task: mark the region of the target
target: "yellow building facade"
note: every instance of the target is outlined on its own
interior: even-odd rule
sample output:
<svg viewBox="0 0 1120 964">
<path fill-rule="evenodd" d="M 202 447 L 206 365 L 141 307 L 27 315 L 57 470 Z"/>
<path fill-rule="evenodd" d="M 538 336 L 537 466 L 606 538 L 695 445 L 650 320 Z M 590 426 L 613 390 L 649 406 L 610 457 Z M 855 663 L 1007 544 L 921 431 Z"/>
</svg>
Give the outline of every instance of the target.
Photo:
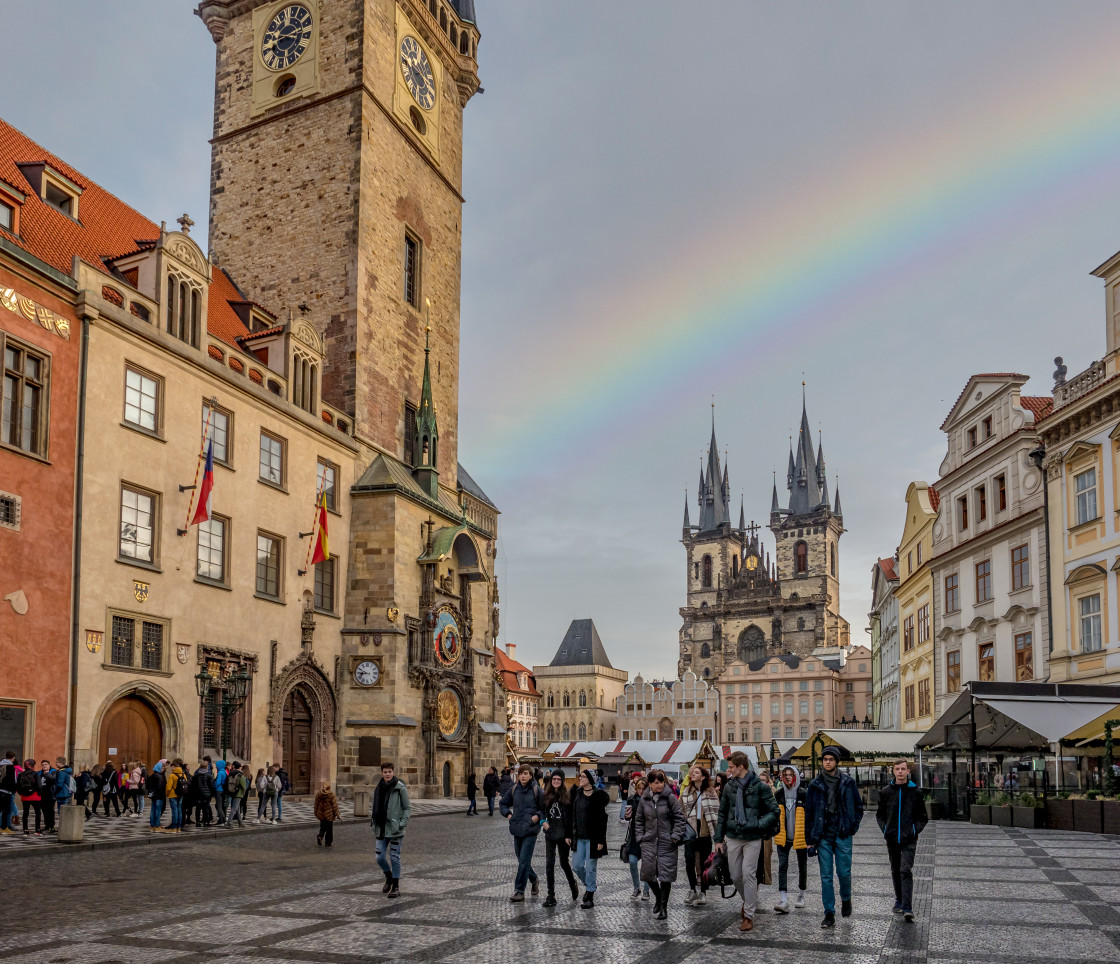
<svg viewBox="0 0 1120 964">
<path fill-rule="evenodd" d="M 933 585 L 931 566 L 933 527 L 937 517 L 938 499 L 936 490 L 925 482 L 912 482 L 906 493 L 906 520 L 898 552 L 897 574 L 900 580 L 894 591 L 898 604 L 900 645 L 899 678 L 902 730 L 926 731 L 934 721 L 933 695 L 935 691 Z"/>
</svg>

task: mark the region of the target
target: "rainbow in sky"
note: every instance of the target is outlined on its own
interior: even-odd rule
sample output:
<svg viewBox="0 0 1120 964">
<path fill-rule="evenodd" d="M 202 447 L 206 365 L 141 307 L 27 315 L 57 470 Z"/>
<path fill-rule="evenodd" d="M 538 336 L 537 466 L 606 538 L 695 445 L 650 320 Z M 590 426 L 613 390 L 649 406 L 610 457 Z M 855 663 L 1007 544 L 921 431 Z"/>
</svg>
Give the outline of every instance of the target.
<svg viewBox="0 0 1120 964">
<path fill-rule="evenodd" d="M 1048 62 L 1027 84 L 1010 77 L 952 109 L 911 139 L 868 145 L 864 154 L 836 167 L 833 158 L 818 180 L 793 186 L 762 211 L 730 212 L 721 228 L 705 227 L 705 244 L 683 243 L 680 250 L 703 252 L 690 262 L 674 258 L 670 270 L 653 266 L 627 290 L 594 299 L 595 313 L 535 335 L 534 356 L 547 359 L 547 366 L 527 366 L 502 393 L 521 400 L 517 407 L 493 416 L 484 435 L 472 444 L 472 457 L 489 475 L 518 476 L 528 466 L 545 474 L 578 451 L 584 466 L 595 448 L 611 444 L 610 420 L 655 422 L 681 399 L 669 389 L 685 384 L 710 362 L 710 344 L 724 344 L 728 359 L 764 355 L 784 332 L 829 326 L 837 317 L 837 308 L 867 300 L 919 265 L 924 272 L 956 256 L 978 236 L 1026 216 L 1034 222 L 1064 212 L 1054 197 L 1093 191 L 1120 175 L 1120 91 L 1111 37 L 1103 29 L 1096 39 Z"/>
</svg>

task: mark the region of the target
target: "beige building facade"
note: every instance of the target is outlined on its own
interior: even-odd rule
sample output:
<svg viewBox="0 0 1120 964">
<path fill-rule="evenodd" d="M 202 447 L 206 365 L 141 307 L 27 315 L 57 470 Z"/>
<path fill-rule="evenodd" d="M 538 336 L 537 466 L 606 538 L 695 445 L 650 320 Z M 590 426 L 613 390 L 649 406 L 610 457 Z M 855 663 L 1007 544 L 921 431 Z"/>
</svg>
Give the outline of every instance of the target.
<svg viewBox="0 0 1120 964">
<path fill-rule="evenodd" d="M 564 740 L 597 740 L 618 739 L 617 701 L 622 694 L 628 678 L 626 671 L 613 668 L 592 619 L 577 619 L 572 622 L 552 661 L 546 665 L 534 665 L 533 672 L 537 687 L 542 694 L 538 730 L 539 739 L 545 743 Z"/>
<path fill-rule="evenodd" d="M 899 581 L 895 593 L 897 598 L 900 642 L 899 681 L 902 730 L 926 731 L 935 719 L 933 697 L 935 686 L 933 585 L 931 564 L 933 529 L 938 512 L 939 497 L 936 489 L 924 482 L 912 482 L 906 493 L 906 520 L 897 554 L 898 562 L 896 568 Z"/>
<path fill-rule="evenodd" d="M 626 684 L 623 694 L 616 701 L 620 740 L 703 740 L 714 741 L 717 716 L 719 710 L 718 693 L 713 685 L 687 670 L 680 679 L 667 681 L 645 681 L 640 674 Z"/>
</svg>

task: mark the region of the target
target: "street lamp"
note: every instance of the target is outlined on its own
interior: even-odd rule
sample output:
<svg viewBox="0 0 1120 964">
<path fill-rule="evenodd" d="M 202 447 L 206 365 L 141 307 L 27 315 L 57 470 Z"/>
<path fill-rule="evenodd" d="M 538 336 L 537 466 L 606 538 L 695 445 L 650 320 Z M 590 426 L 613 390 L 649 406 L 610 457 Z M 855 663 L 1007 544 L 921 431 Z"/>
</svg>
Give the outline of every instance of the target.
<svg viewBox="0 0 1120 964">
<path fill-rule="evenodd" d="M 240 664 L 236 671 L 226 678 L 220 701 L 215 708 L 219 710 L 221 716 L 219 738 L 221 758 L 225 760 L 228 743 L 228 730 L 233 715 L 244 703 L 247 697 L 252 677 L 246 666 Z M 215 679 L 204 665 L 195 676 L 197 693 L 204 704 L 207 699 Z"/>
</svg>

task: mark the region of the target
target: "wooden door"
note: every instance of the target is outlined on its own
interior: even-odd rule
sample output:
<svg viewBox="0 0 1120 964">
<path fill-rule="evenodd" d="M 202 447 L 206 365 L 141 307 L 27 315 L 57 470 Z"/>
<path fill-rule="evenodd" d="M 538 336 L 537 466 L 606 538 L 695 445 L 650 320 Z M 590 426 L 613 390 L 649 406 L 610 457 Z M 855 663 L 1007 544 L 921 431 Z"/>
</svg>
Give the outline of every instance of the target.
<svg viewBox="0 0 1120 964">
<path fill-rule="evenodd" d="M 309 794 L 311 790 L 311 749 L 312 715 L 306 699 L 298 690 L 293 690 L 286 701 L 284 708 L 283 743 L 283 763 L 288 772 L 293 794 Z"/>
<path fill-rule="evenodd" d="M 451 766 L 450 762 L 445 762 L 443 765 L 443 793 L 444 797 L 450 797 L 452 792 L 451 777 Z"/>
<path fill-rule="evenodd" d="M 129 696 L 116 701 L 110 708 L 103 719 L 100 736 L 98 762 L 103 763 L 111 758 L 117 768 L 128 761 L 141 760 L 150 770 L 162 755 L 162 730 L 158 717 L 152 707 L 140 698 Z"/>
</svg>

